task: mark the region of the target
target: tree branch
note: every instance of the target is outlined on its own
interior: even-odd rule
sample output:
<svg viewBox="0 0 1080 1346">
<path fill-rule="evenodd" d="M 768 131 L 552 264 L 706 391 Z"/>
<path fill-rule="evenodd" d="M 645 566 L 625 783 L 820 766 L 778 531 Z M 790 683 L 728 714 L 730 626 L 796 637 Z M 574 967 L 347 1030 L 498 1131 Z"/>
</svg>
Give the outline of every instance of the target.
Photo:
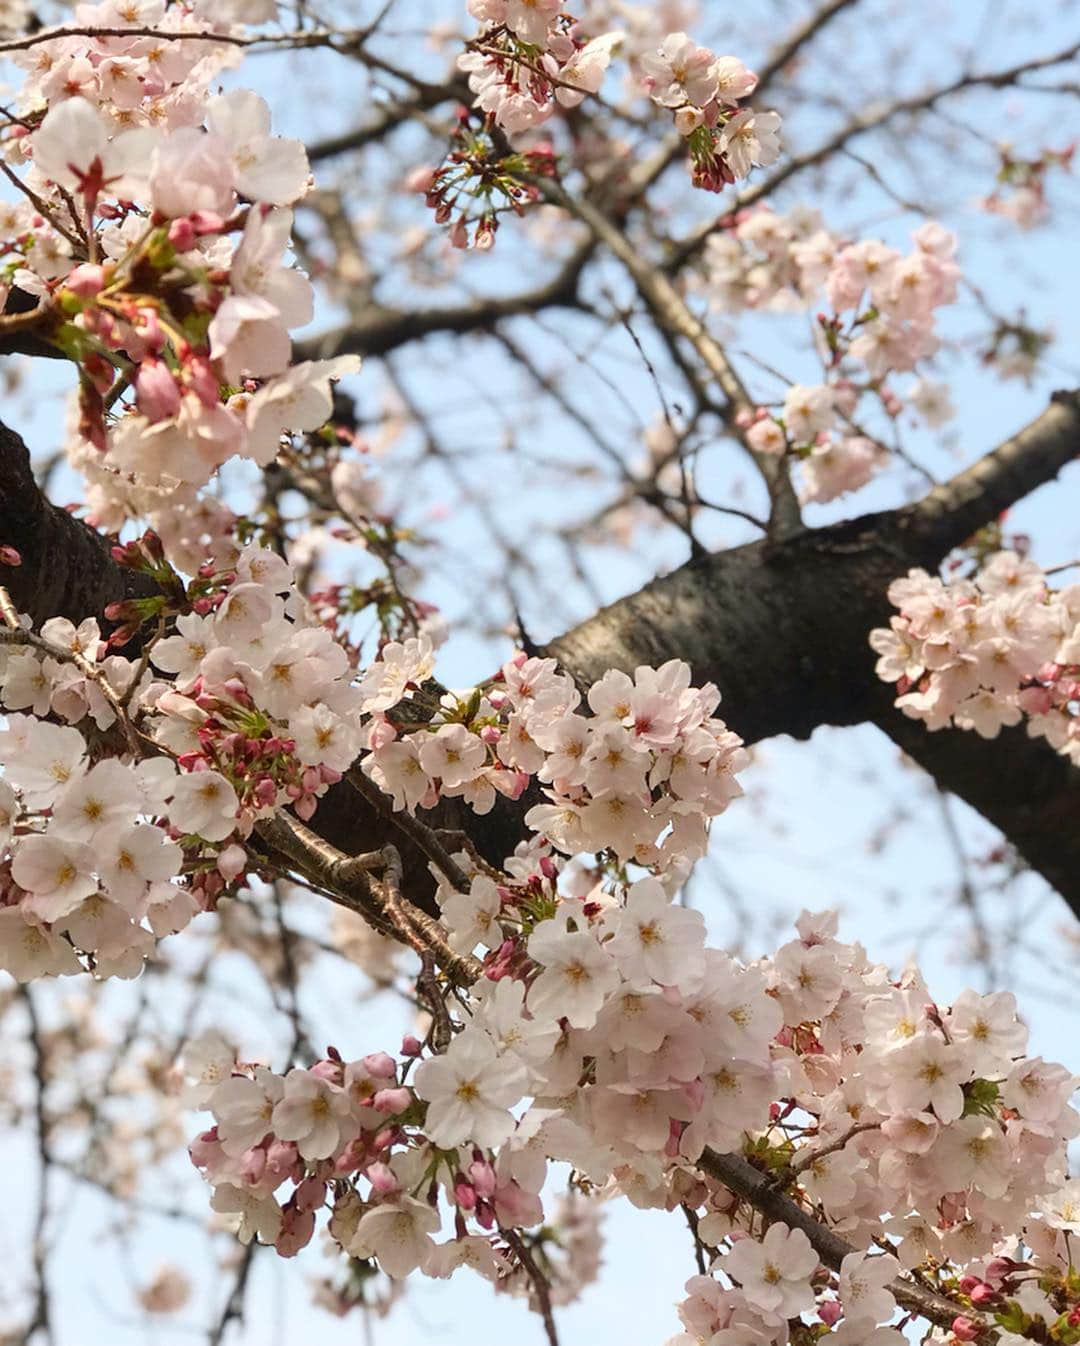
<svg viewBox="0 0 1080 1346">
<path fill-rule="evenodd" d="M 413 309 L 402 309 L 373 303 L 361 319 L 297 344 L 295 348 L 295 360 L 327 359 L 342 354 L 381 356 L 427 335 L 438 333 L 460 334 L 491 329 L 499 320 L 524 314 L 533 314 L 547 308 L 577 306 L 581 273 L 596 249 L 596 240 L 586 235 L 561 263 L 557 272 L 550 280 L 531 289 L 504 296 L 479 299 L 463 305 Z"/>
<path fill-rule="evenodd" d="M 930 491 L 911 514 L 912 530 L 944 551 L 958 545 L 1004 510 L 1053 477 L 1070 461 L 1080 456 L 1080 390 L 1054 392 L 1050 406 L 1041 416 L 955 477 Z"/>
<path fill-rule="evenodd" d="M 890 582 L 913 566 L 936 567 L 953 547 L 1038 486 L 1053 479 L 1065 463 L 1080 455 L 1080 393 L 1057 393 L 1051 407 L 1028 426 L 912 507 L 805 533 L 776 545 L 765 541 L 696 559 L 607 607 L 548 645 L 546 650 L 586 685 L 612 667 L 625 670 L 680 657 L 691 663 L 696 681 L 715 681 L 724 696 L 724 718 L 749 742 L 784 733 L 804 739 L 819 725 L 873 722 L 939 782 L 998 827 L 1027 863 L 1053 885 L 1080 917 L 1080 834 L 1071 821 L 1080 815 L 1080 771 L 1046 745 L 1014 729 L 989 742 L 957 729 L 932 734 L 894 708 L 893 691 L 876 678 L 867 636 L 892 615 L 885 593 Z"/>
<path fill-rule="evenodd" d="M 789 35 L 770 55 L 759 74 L 759 80 L 754 92 L 755 98 L 759 100 L 786 68 L 821 31 L 839 14 L 857 4 L 860 0 L 827 0 Z"/>
<path fill-rule="evenodd" d="M 604 212 L 585 199 L 572 197 L 559 185 L 546 180 L 539 184 L 547 197 L 586 224 L 597 241 L 602 243 L 625 267 L 660 330 L 672 338 L 681 338 L 689 343 L 724 395 L 727 426 L 751 458 L 767 487 L 771 504 L 770 535 L 783 538 L 801 530 L 801 517 L 785 459 L 753 450 L 736 424 L 738 413 L 752 411 L 754 404 L 725 351 L 687 304 L 661 268 L 652 265 Z"/>
<path fill-rule="evenodd" d="M 741 1156 L 706 1149 L 696 1164 L 699 1168 L 745 1200 L 772 1222 L 780 1222 L 804 1232 L 823 1263 L 834 1270 L 838 1270 L 845 1256 L 857 1250 L 788 1197 L 766 1176 Z M 897 1277 L 887 1287 L 901 1306 L 943 1327 L 950 1328 L 961 1310 L 957 1304 L 905 1277 Z M 965 1308 L 962 1312 L 976 1321 L 982 1321 L 982 1314 Z"/>
<path fill-rule="evenodd" d="M 145 576 L 118 566 L 111 557 L 109 540 L 45 498 L 37 485 L 26 446 L 18 435 L 0 423 L 0 544 L 14 547 L 21 557 L 21 565 L 9 566 L 0 561 L 0 584 L 7 589 L 17 609 L 30 615 L 36 625 L 55 615 L 78 621 L 88 616 L 100 616 L 107 604 L 156 592 L 153 585 Z"/>
<path fill-rule="evenodd" d="M 1012 731 L 989 743 L 961 730 L 932 734 L 894 709 L 891 690 L 876 679 L 867 635 L 889 618 L 887 584 L 912 566 L 936 567 L 955 543 L 1056 473 L 1080 451 L 1080 393 L 1059 394 L 1050 409 L 1019 433 L 916 505 L 698 558 L 601 610 L 549 644 L 546 651 L 585 685 L 609 671 L 680 658 L 691 664 L 696 682 L 715 681 L 724 696 L 724 717 L 749 743 L 782 733 L 806 739 L 819 724 L 875 723 L 940 782 L 998 826 L 1026 861 L 1061 893 L 1080 916 L 1080 831 L 1070 824 L 1080 813 L 1080 773 L 1045 744 Z M 23 566 L 0 570 L 17 606 L 38 621 L 59 613 L 76 619 L 100 613 L 106 603 L 129 595 L 136 577 L 114 565 L 105 540 L 45 500 L 34 481 L 24 445 L 7 430 L 0 441 L 0 538 L 23 553 Z M 349 856 L 395 843 L 402 856 L 404 890 L 410 901 L 433 914 L 432 851 L 345 782 L 323 798 L 313 821 L 319 836 Z M 534 799 L 512 802 L 500 796 L 492 813 L 478 818 L 458 799 L 448 799 L 419 819 L 421 828 L 467 831 L 481 857 L 498 865 L 523 835 L 522 816 Z"/>
</svg>

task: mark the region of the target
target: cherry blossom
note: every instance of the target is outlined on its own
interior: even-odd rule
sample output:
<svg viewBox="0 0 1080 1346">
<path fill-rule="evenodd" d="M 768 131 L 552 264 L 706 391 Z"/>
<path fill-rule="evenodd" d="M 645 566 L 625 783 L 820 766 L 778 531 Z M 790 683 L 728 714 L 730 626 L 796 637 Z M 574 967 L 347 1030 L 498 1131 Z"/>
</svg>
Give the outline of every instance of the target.
<svg viewBox="0 0 1080 1346">
<path fill-rule="evenodd" d="M 520 1099 L 525 1085 L 525 1072 L 516 1060 L 499 1055 L 490 1039 L 483 1033 L 466 1031 L 454 1040 L 444 1055 L 424 1062 L 415 1074 L 415 1086 L 418 1094 L 429 1103 L 425 1127 L 433 1142 L 445 1148 L 472 1138 L 483 1147 L 490 1148 L 499 1144 L 509 1136 L 514 1124 L 507 1108 Z"/>
<path fill-rule="evenodd" d="M 726 1255 L 722 1264 L 728 1275 L 738 1281 L 751 1304 L 767 1313 L 777 1313 L 787 1319 L 809 1308 L 813 1301 L 809 1278 L 817 1265 L 818 1258 L 804 1232 L 779 1222 L 771 1226 L 760 1243 L 751 1239 L 741 1239 Z"/>
<path fill-rule="evenodd" d="M 294 206 L 312 185 L 304 146 L 273 134 L 270 107 L 251 90 L 216 91 L 246 42 L 229 27 L 274 19 L 271 0 L 136 1 L 78 6 L 75 30 L 11 49 L 27 74 L 2 152 L 26 199 L 0 215 L 6 280 L 40 303 L 41 338 L 79 369 L 66 452 L 89 482 L 85 502 L 118 565 L 154 582 L 95 616 L 34 622 L 4 607 L 0 748 L 0 966 L 21 982 L 48 976 L 138 977 L 157 944 L 208 911 L 241 926 L 271 878 L 275 896 L 305 884 L 371 924 L 352 944 L 357 961 L 401 982 L 424 1010 L 394 1054 L 341 1043 L 316 1060 L 299 1026 L 283 1068 L 244 1059 L 213 1029 L 184 1049 L 182 1102 L 212 1116 L 189 1151 L 236 1236 L 294 1257 L 316 1236 L 395 1279 L 472 1267 L 509 1292 L 564 1303 L 596 1274 L 600 1243 L 589 1193 L 688 1214 L 703 1272 L 688 1284 L 680 1343 L 739 1346 L 815 1338 L 899 1346 L 895 1309 L 933 1291 L 930 1319 L 956 1340 L 1049 1340 L 1053 1321 L 1078 1314 L 1068 1235 L 1080 1230 L 1066 1147 L 1080 1132 L 1068 1069 L 1030 1056 L 1015 997 L 966 991 L 940 1004 L 914 967 L 898 975 L 841 939 L 835 915 L 802 913 L 793 938 L 749 965 L 707 945 L 705 916 L 678 897 L 716 819 L 738 798 L 748 754 L 686 662 L 608 670 L 586 687 L 548 657 L 505 651 L 473 686 L 447 691 L 435 681 L 441 618 L 399 583 L 398 523 L 368 472 L 367 413 L 342 416 L 333 385 L 360 371 L 356 356 L 293 362 L 293 337 L 314 315 L 314 284 L 290 256 Z M 699 288 L 715 310 L 814 308 L 820 372 L 732 415 L 728 428 L 779 472 L 796 463 L 800 499 L 823 504 L 866 483 L 889 458 L 863 414 L 942 425 L 952 413 L 948 389 L 925 373 L 941 342 L 936 312 L 957 298 L 956 239 L 934 221 L 916 229 L 909 252 L 833 233 L 812 211 L 733 210 L 705 241 Z M 778 114 L 742 105 L 759 83 L 747 66 L 617 5 L 578 19 L 557 0 L 469 0 L 478 29 L 458 61 L 475 105 L 460 112 L 446 163 L 411 178 L 457 246 L 491 247 L 499 214 L 560 200 L 562 152 L 534 132 L 598 98 L 616 58 L 633 81 L 631 125 L 669 119 L 686 143 L 694 184 L 718 193 L 780 157 Z M 1017 724 L 1080 763 L 1080 595 L 1017 552 L 1000 551 L 948 581 L 914 570 L 889 589 L 898 617 L 869 637 L 904 714 L 990 738 Z M 393 840 L 351 857 L 306 827 L 337 785 L 363 796 L 393 837 L 416 836 L 435 876 L 433 902 L 419 906 Z M 312 461 L 326 471 L 311 530 L 277 534 L 223 491 L 232 473 L 271 468 L 300 491 Z M 501 860 L 422 818 L 449 798 L 463 818 L 519 803 L 524 839 Z M 343 537 L 383 565 L 378 582 L 304 575 Z M 1005 210 L 1024 226 L 1042 213 L 1041 169 L 1031 167 Z M 575 1174 L 572 1197 L 553 1208 L 547 1179 L 560 1164 Z M 165 1275 L 142 1292 L 158 1306 L 183 1299 Z M 318 249 L 298 237 L 295 250 L 318 273 Z M 378 614 L 370 633 L 349 625 L 366 608 Z M 126 28 L 161 27 L 162 43 Z"/>
</svg>

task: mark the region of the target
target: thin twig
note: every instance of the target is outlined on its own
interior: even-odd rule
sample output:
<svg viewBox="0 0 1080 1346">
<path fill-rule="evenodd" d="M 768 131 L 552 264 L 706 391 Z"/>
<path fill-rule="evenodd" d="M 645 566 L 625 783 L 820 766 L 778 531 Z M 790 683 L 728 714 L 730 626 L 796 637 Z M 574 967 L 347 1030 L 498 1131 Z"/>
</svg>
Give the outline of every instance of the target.
<svg viewBox="0 0 1080 1346">
<path fill-rule="evenodd" d="M 538 1310 L 543 1320 L 549 1346 L 559 1346 L 558 1336 L 551 1303 L 550 1287 L 547 1279 L 536 1263 L 527 1245 L 517 1232 L 500 1226 L 500 1232 L 517 1257 L 533 1286 L 536 1296 Z"/>
</svg>

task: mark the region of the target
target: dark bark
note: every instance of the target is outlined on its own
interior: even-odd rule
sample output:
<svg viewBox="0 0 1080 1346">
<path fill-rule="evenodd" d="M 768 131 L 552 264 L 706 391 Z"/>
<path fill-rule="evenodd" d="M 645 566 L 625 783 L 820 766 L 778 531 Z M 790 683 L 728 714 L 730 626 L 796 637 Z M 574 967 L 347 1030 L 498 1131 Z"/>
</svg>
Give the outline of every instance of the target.
<svg viewBox="0 0 1080 1346">
<path fill-rule="evenodd" d="M 893 517 L 883 514 L 797 535 L 774 545 L 764 541 L 695 559 L 605 608 L 545 648 L 585 686 L 613 667 L 631 672 L 635 667 L 680 658 L 691 664 L 696 682 L 714 681 L 722 692 L 721 715 L 750 743 L 782 733 L 805 739 L 820 724 L 854 724 L 869 719 L 874 704 L 869 629 L 887 618 L 886 587 L 913 562 L 898 540 Z"/>
<path fill-rule="evenodd" d="M 1080 455 L 1080 393 L 1058 393 L 1046 411 L 1018 433 L 913 506 L 794 535 L 777 544 L 764 540 L 736 549 L 699 557 L 610 605 L 549 644 L 546 650 L 586 685 L 608 670 L 683 658 L 692 665 L 696 679 L 716 682 L 725 698 L 721 713 L 749 743 L 780 733 L 804 739 L 820 724 L 846 725 L 879 718 L 881 697 L 867 635 L 894 612 L 885 596 L 889 582 L 913 566 L 936 568 L 948 552 Z"/>
<path fill-rule="evenodd" d="M 844 725 L 873 721 L 936 780 L 996 825 L 1027 863 L 1053 885 L 1080 917 L 1080 772 L 1041 741 L 1028 739 L 1020 728 L 987 743 L 972 732 L 946 730 L 932 734 L 892 706 L 893 692 L 876 678 L 867 635 L 893 613 L 885 592 L 890 581 L 915 565 L 934 569 L 950 550 L 1080 455 L 1080 394 L 1059 392 L 1043 415 L 913 507 L 799 535 L 774 546 L 764 542 L 696 559 L 606 608 L 549 645 L 547 650 L 586 684 L 614 666 L 626 670 L 679 657 L 691 663 L 696 681 L 713 680 L 722 692 L 721 714 L 749 743 L 781 733 L 804 739 L 820 724 Z"/>
<path fill-rule="evenodd" d="M 875 723 L 941 784 L 981 812 L 1080 914 L 1080 830 L 1071 824 L 1080 813 L 1080 773 L 1045 744 L 1012 731 L 989 743 L 960 730 L 931 734 L 892 707 L 892 691 L 876 679 L 867 635 L 889 617 L 888 582 L 913 566 L 935 567 L 951 548 L 1016 500 L 1050 479 L 1080 451 L 1080 394 L 1060 394 L 1036 421 L 915 506 L 698 558 L 605 608 L 546 647 L 583 685 L 612 668 L 627 670 L 680 657 L 691 664 L 696 682 L 714 681 L 723 693 L 722 715 L 749 743 L 782 733 L 806 739 L 819 724 Z M 19 437 L 0 431 L 0 541 L 17 547 L 24 565 L 0 570 L 17 606 L 39 622 L 52 614 L 83 617 L 132 592 L 139 579 L 114 565 L 106 541 L 40 495 Z M 350 854 L 395 842 L 402 852 L 408 896 L 430 909 L 434 887 L 425 857 L 397 833 L 390 811 L 377 811 L 344 781 L 321 802 L 312 824 L 329 842 Z M 478 819 L 456 799 L 421 817 L 433 827 L 467 831 L 480 852 L 497 864 L 524 835 L 523 814 L 530 800 L 513 803 L 500 797 L 492 814 Z"/>
<path fill-rule="evenodd" d="M 110 541 L 66 511 L 50 503 L 39 489 L 32 470 L 29 453 L 21 438 L 0 422 L 0 544 L 14 547 L 22 561 L 17 567 L 0 563 L 0 583 L 8 590 L 18 611 L 28 613 L 36 625 L 55 615 L 77 621 L 89 616 L 100 616 L 104 608 L 112 602 L 154 593 L 154 585 L 140 574 L 117 565 L 110 554 Z"/>
</svg>

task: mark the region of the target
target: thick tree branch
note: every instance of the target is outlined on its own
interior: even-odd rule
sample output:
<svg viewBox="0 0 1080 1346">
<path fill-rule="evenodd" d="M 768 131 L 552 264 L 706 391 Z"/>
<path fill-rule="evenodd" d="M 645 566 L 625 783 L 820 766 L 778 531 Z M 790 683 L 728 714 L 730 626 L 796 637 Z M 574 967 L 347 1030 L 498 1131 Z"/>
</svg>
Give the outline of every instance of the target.
<svg viewBox="0 0 1080 1346">
<path fill-rule="evenodd" d="M 916 533 L 945 551 L 957 545 L 1038 486 L 1050 480 L 1069 462 L 1080 455 L 1080 391 L 1055 392 L 1048 408 L 1041 416 L 954 478 L 930 491 L 913 512 L 911 526 Z"/>
<path fill-rule="evenodd" d="M 931 734 L 892 707 L 892 691 L 876 680 L 867 634 L 891 615 L 885 592 L 890 581 L 914 565 L 935 567 L 957 541 L 996 517 L 1004 507 L 1055 476 L 1065 462 L 1080 454 L 1080 394 L 1059 394 L 1043 416 L 915 506 L 696 558 L 609 606 L 549 644 L 547 651 L 585 685 L 607 672 L 679 658 L 691 663 L 696 681 L 714 680 L 724 695 L 724 717 L 749 743 L 781 733 L 806 738 L 820 724 L 876 723 L 943 785 L 982 813 L 1080 914 L 1080 830 L 1071 825 L 1080 807 L 1080 773 L 1045 744 L 1012 731 L 989 743 L 958 730 Z M 32 476 L 26 451 L 18 437 L 5 430 L 0 441 L 0 540 L 19 548 L 25 564 L 0 571 L 17 605 L 39 621 L 59 613 L 75 618 L 99 613 L 106 603 L 130 594 L 135 577 L 115 566 L 104 540 L 43 498 Z M 434 886 L 424 848 L 345 782 L 323 799 L 313 821 L 320 836 L 349 856 L 395 843 L 402 855 L 405 895 L 430 910 Z M 525 802 L 500 799 L 490 814 L 479 819 L 458 800 L 446 800 L 422 821 L 429 827 L 467 832 L 480 855 L 497 864 L 522 837 Z"/>
<path fill-rule="evenodd" d="M 1080 455 L 1080 397 L 1075 393 L 1057 394 L 1050 408 L 1024 429 L 911 508 L 868 517 L 787 539 L 780 546 L 764 542 L 696 559 L 604 609 L 546 647 L 583 683 L 590 683 L 612 667 L 624 669 L 681 657 L 691 663 L 696 681 L 714 680 L 724 696 L 723 715 L 750 742 L 783 733 L 806 738 L 819 724 L 875 723 L 938 781 L 998 827 L 1027 863 L 1051 883 L 1080 917 L 1080 834 L 1073 824 L 1080 808 L 1080 772 L 1047 746 L 1014 729 L 987 743 L 972 733 L 950 730 L 932 734 L 892 706 L 893 692 L 876 679 L 867 638 L 872 627 L 886 624 L 892 611 L 885 596 L 888 583 L 912 566 L 937 567 L 949 550 L 1036 487 L 1053 479 L 1067 462 Z"/>
<path fill-rule="evenodd" d="M 21 565 L 9 566 L 0 561 L 0 584 L 7 589 L 18 611 L 28 613 L 36 625 L 53 616 L 64 616 L 76 621 L 91 615 L 99 617 L 108 603 L 154 593 L 154 587 L 145 577 L 116 565 L 110 554 L 110 541 L 62 509 L 50 503 L 39 489 L 32 470 L 29 453 L 21 438 L 0 422 L 0 544 L 13 547 L 21 558 Z"/>
</svg>

